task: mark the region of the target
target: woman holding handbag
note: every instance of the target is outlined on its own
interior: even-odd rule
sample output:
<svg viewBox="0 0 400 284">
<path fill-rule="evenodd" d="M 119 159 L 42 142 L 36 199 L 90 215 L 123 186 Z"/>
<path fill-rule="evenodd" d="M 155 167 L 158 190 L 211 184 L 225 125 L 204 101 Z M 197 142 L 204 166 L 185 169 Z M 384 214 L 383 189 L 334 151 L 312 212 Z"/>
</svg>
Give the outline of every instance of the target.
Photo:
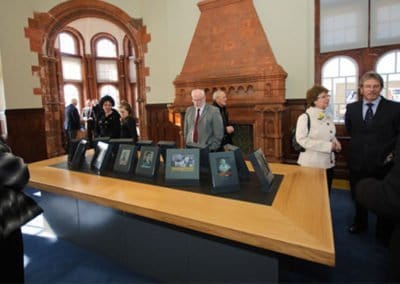
<svg viewBox="0 0 400 284">
<path fill-rule="evenodd" d="M 318 85 L 315 85 L 307 91 L 306 99 L 307 101 L 307 112 L 299 116 L 296 127 L 296 141 L 306 150 L 299 153 L 298 162 L 301 166 L 326 169 L 327 181 L 329 191 L 330 193 L 333 176 L 333 169 L 335 165 L 335 152 L 341 152 L 341 145 L 335 136 L 336 132 L 335 124 L 330 116 L 326 111 L 330 101 L 329 90 L 322 86 Z"/>
</svg>

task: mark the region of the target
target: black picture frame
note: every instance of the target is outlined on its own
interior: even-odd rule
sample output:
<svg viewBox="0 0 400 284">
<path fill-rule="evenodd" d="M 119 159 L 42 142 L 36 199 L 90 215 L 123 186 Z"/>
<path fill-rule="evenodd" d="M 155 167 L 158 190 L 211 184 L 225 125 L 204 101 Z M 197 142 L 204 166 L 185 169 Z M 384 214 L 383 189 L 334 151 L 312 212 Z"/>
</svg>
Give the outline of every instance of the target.
<svg viewBox="0 0 400 284">
<path fill-rule="evenodd" d="M 111 156 L 110 161 L 111 159 L 112 164 L 114 164 L 118 150 L 119 150 L 119 146 L 123 144 L 130 145 L 135 145 L 134 140 L 133 138 L 111 138 L 108 142 L 111 146 Z"/>
<path fill-rule="evenodd" d="M 237 167 L 236 168 L 236 164 L 234 152 L 230 151 L 225 152 L 213 152 L 209 153 L 209 160 L 211 172 L 212 184 L 212 193 L 224 193 L 235 192 L 240 190 L 240 185 Z"/>
<path fill-rule="evenodd" d="M 96 148 L 98 142 L 101 142 L 108 143 L 110 139 L 110 137 L 106 136 L 108 137 L 97 137 L 93 138 L 91 146 L 92 148 Z"/>
<path fill-rule="evenodd" d="M 165 185 L 200 185 L 200 149 L 187 149 L 166 149 L 165 172 Z"/>
<path fill-rule="evenodd" d="M 169 149 L 176 148 L 177 146 L 175 141 L 167 141 L 162 140 L 157 142 L 157 145 L 160 149 L 160 154 L 164 163 L 165 163 L 166 159 L 166 150 Z"/>
<path fill-rule="evenodd" d="M 136 143 L 137 151 L 140 151 L 142 146 L 153 146 L 153 140 L 138 140 Z"/>
<path fill-rule="evenodd" d="M 272 183 L 274 179 L 274 176 L 270 168 L 267 160 L 261 148 L 248 155 L 250 162 L 251 162 L 260 183 L 261 189 L 261 190 L 265 192 L 269 192 L 271 188 Z"/>
<path fill-rule="evenodd" d="M 98 141 L 96 145 L 95 152 L 91 161 L 91 169 L 95 171 L 100 174 L 103 174 L 108 168 L 109 163 L 111 155 L 111 147 L 109 143 L 101 142 L 103 141 Z"/>
<path fill-rule="evenodd" d="M 136 165 L 135 174 L 138 176 L 146 177 L 148 178 L 152 178 L 156 176 L 158 170 L 160 158 L 160 148 L 157 146 L 141 146 L 140 151 L 140 156 Z"/>
<path fill-rule="evenodd" d="M 74 154 L 81 139 L 71 139 L 68 144 L 68 148 L 67 152 L 68 162 L 70 163 L 72 160 Z"/>
<path fill-rule="evenodd" d="M 69 168 L 73 170 L 77 170 L 81 168 L 83 166 L 85 159 L 86 150 L 88 145 L 88 141 L 85 139 L 81 139 L 77 145 L 71 160 L 69 163 Z"/>
<path fill-rule="evenodd" d="M 224 150 L 227 151 L 231 151 L 234 153 L 235 157 L 236 164 L 238 171 L 240 180 L 246 181 L 250 179 L 250 172 L 244 159 L 244 157 L 239 147 L 236 146 L 231 144 L 228 144 L 224 145 Z"/>
<path fill-rule="evenodd" d="M 133 172 L 136 156 L 136 146 L 131 144 L 119 144 L 117 152 L 113 166 L 113 172 L 124 174 L 134 173 Z"/>
<path fill-rule="evenodd" d="M 208 145 L 201 144 L 197 143 L 193 143 L 189 142 L 190 143 L 186 143 L 185 147 L 188 148 L 192 148 L 199 149 L 200 151 L 200 172 L 203 173 L 208 173 L 209 171 L 209 155 L 210 151 Z"/>
</svg>

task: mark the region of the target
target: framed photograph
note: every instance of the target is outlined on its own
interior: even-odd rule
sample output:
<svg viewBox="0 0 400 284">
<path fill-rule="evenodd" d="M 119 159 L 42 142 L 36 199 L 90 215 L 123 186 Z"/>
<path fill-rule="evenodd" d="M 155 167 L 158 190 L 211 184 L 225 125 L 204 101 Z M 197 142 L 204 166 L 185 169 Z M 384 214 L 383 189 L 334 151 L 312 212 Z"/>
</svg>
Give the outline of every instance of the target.
<svg viewBox="0 0 400 284">
<path fill-rule="evenodd" d="M 262 150 L 260 149 L 259 149 L 249 155 L 249 160 L 250 160 L 252 164 L 259 181 L 261 186 L 261 190 L 267 192 L 269 191 L 274 178 L 274 176 L 270 169 L 268 162 Z"/>
<path fill-rule="evenodd" d="M 133 172 L 133 168 L 135 160 L 136 154 L 136 145 L 120 144 L 116 155 L 113 167 L 113 171 L 119 173 L 127 174 Z"/>
<path fill-rule="evenodd" d="M 200 149 L 166 149 L 165 176 L 165 183 L 168 185 L 199 185 L 200 181 Z"/>
<path fill-rule="evenodd" d="M 241 151 L 240 148 L 231 144 L 227 144 L 224 146 L 224 150 L 227 151 L 231 151 L 234 153 L 235 157 L 236 164 L 238 171 L 240 180 L 249 180 L 250 178 L 250 173 L 247 166 Z"/>
<path fill-rule="evenodd" d="M 209 160 L 211 172 L 212 182 L 212 192 L 217 193 L 223 193 L 234 192 L 240 190 L 240 186 L 238 172 L 236 167 L 236 163 L 234 154 L 231 150 L 227 152 L 215 152 L 209 153 Z"/>
<path fill-rule="evenodd" d="M 119 149 L 119 146 L 123 144 L 130 145 L 134 145 L 134 139 L 132 138 L 112 138 L 107 142 L 110 144 L 111 148 L 111 158 L 110 158 L 112 165 L 115 162 L 117 153 Z"/>
<path fill-rule="evenodd" d="M 111 153 L 111 148 L 110 144 L 100 141 L 98 141 L 95 149 L 95 153 L 92 159 L 91 164 L 91 168 L 101 174 L 106 170 L 109 164 Z"/>
<path fill-rule="evenodd" d="M 73 170 L 76 170 L 81 168 L 85 160 L 85 155 L 88 144 L 88 141 L 84 139 L 81 139 L 77 145 L 71 160 L 69 163 L 69 168 Z"/>
<path fill-rule="evenodd" d="M 164 163 L 165 163 L 166 159 L 166 151 L 167 149 L 176 148 L 176 142 L 174 141 L 158 141 L 157 146 L 160 147 L 160 153 Z"/>
<path fill-rule="evenodd" d="M 187 143 L 186 146 L 186 148 L 192 149 L 191 148 L 199 149 L 200 151 L 200 172 L 204 173 L 208 173 L 209 171 L 209 152 L 210 154 L 209 147 L 206 145 L 195 143 Z"/>
<path fill-rule="evenodd" d="M 151 177 L 151 178 L 156 176 L 158 169 L 160 157 L 160 148 L 156 146 L 142 146 L 140 149 L 140 156 L 137 163 L 135 173 L 136 175 L 146 177 Z"/>
</svg>

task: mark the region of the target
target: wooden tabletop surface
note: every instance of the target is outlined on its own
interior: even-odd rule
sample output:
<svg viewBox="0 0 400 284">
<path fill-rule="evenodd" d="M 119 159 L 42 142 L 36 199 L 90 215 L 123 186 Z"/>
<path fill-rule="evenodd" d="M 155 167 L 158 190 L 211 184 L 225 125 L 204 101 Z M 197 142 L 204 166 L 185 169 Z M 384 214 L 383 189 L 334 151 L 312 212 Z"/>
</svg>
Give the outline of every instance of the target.
<svg viewBox="0 0 400 284">
<path fill-rule="evenodd" d="M 270 163 L 272 173 L 285 175 L 277 193 L 272 206 L 257 204 L 202 194 L 172 189 L 167 190 L 163 187 L 137 182 L 51 167 L 66 160 L 66 155 L 46 160 L 29 164 L 31 178 L 29 183 L 31 187 L 99 204 L 171 224 L 265 249 L 297 257 L 330 266 L 335 266 L 335 253 L 329 199 L 324 170 L 283 164 Z"/>
</svg>

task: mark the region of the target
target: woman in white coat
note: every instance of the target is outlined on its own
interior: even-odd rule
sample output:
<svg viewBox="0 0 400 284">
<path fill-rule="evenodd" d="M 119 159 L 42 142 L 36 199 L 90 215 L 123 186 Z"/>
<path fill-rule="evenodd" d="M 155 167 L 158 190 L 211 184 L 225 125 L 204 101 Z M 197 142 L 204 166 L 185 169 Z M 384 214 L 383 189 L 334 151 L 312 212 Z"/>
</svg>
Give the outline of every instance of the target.
<svg viewBox="0 0 400 284">
<path fill-rule="evenodd" d="M 296 141 L 306 150 L 300 153 L 298 159 L 298 164 L 302 166 L 326 169 L 327 181 L 329 191 L 330 191 L 333 177 L 333 169 L 335 165 L 335 156 L 334 152 L 341 152 L 341 145 L 335 136 L 336 134 L 336 130 L 335 125 L 332 119 L 326 112 L 330 99 L 329 90 L 322 86 L 315 85 L 307 91 L 306 99 L 307 101 L 307 112 L 309 116 L 303 114 L 298 117 L 296 129 Z M 309 124 L 310 128 L 308 128 L 308 119 L 310 119 Z"/>
</svg>

